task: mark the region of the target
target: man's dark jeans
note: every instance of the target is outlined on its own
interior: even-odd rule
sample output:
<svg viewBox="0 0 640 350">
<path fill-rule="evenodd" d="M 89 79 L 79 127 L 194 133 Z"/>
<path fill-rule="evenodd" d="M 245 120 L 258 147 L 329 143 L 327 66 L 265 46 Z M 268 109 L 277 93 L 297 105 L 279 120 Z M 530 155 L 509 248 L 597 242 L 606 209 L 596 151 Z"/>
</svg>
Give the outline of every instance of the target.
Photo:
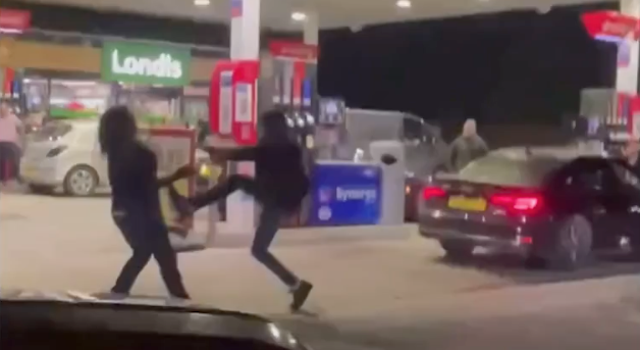
<svg viewBox="0 0 640 350">
<path fill-rule="evenodd" d="M 252 178 L 240 175 L 231 175 L 228 179 L 216 185 L 207 191 L 203 193 L 187 199 L 190 206 L 196 210 L 214 203 L 219 200 L 225 198 L 235 191 L 240 190 L 254 197 L 261 205 L 262 209 L 251 249 L 252 255 L 267 268 L 271 271 L 286 285 L 293 288 L 298 282 L 298 278 L 290 271 L 274 256 L 269 252 L 269 248 L 279 228 L 281 219 L 285 212 L 272 203 L 268 198 L 262 198 L 258 194 L 258 188 L 254 179 Z M 174 203 L 179 207 L 185 207 L 183 200 L 174 188 L 170 187 L 170 194 Z"/>
<path fill-rule="evenodd" d="M 153 256 L 159 265 L 161 275 L 170 294 L 174 297 L 189 299 L 189 297 L 183 284 L 182 278 L 177 265 L 177 255 L 170 243 L 167 230 L 160 218 L 149 218 L 147 214 L 138 213 L 138 210 L 133 211 L 114 210 L 113 215 L 114 220 L 133 252 L 132 256 L 125 264 L 112 289 L 113 293 L 128 294 L 138 276 Z"/>
</svg>

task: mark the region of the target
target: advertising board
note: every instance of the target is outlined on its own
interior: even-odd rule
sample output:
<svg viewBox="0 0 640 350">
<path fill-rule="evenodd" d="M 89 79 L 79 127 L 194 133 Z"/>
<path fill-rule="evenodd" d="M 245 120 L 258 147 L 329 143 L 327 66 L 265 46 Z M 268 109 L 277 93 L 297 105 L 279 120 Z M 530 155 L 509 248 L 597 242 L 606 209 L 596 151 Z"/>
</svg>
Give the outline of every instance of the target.
<svg viewBox="0 0 640 350">
<path fill-rule="evenodd" d="M 161 47 L 143 44 L 124 42 L 105 42 L 103 46 L 102 63 L 101 69 L 102 77 L 105 81 L 110 81 L 143 84 L 156 84 L 166 86 L 181 86 L 188 85 L 190 77 L 191 52 L 186 49 Z"/>
<path fill-rule="evenodd" d="M 367 225 L 374 225 L 379 222 L 381 214 L 382 193 L 381 188 L 381 170 L 378 165 L 347 163 L 318 163 L 313 170 L 312 177 L 312 202 L 309 223 L 316 226 Z"/>
</svg>

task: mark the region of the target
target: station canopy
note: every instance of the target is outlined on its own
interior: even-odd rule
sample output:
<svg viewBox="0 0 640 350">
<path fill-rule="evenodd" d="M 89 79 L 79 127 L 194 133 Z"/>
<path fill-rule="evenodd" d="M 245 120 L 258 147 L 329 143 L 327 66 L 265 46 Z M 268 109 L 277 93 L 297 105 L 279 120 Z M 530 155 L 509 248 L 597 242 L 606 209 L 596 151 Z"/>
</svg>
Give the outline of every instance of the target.
<svg viewBox="0 0 640 350">
<path fill-rule="evenodd" d="M 278 30 L 295 30 L 301 28 L 300 14 L 318 13 L 320 28 L 350 27 L 356 29 L 366 25 L 424 19 L 429 19 L 514 10 L 519 9 L 533 9 L 543 12 L 547 11 L 553 6 L 572 5 L 591 2 L 595 3 L 602 1 L 582 0 L 261 0 L 262 26 Z M 165 17 L 188 18 L 200 21 L 224 22 L 229 20 L 232 0 L 22 0 L 26 2 L 63 5 L 117 11 L 148 14 Z M 291 17 L 297 17 L 297 21 Z"/>
</svg>

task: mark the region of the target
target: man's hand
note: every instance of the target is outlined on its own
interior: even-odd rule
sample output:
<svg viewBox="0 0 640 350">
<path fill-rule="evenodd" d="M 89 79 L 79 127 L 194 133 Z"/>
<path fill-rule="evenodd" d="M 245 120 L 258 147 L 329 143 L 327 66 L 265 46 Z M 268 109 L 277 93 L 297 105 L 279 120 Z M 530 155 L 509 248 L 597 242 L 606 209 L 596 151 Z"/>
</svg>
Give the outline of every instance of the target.
<svg viewBox="0 0 640 350">
<path fill-rule="evenodd" d="M 193 166 L 191 165 L 184 165 L 178 169 L 174 172 L 173 177 L 177 180 L 188 178 L 194 176 L 198 173 L 197 169 Z"/>
</svg>

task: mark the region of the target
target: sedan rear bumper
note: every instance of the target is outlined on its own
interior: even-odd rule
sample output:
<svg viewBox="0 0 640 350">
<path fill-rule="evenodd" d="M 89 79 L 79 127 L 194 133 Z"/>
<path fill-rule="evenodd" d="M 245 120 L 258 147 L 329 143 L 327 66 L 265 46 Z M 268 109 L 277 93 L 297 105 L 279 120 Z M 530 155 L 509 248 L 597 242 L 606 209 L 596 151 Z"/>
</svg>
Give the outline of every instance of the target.
<svg viewBox="0 0 640 350">
<path fill-rule="evenodd" d="M 420 225 L 419 231 L 421 236 L 427 238 L 442 241 L 447 240 L 464 241 L 472 243 L 477 246 L 501 250 L 515 253 L 526 254 L 530 252 L 532 247 L 531 240 L 523 236 L 517 235 L 512 239 L 484 235 L 472 233 L 461 232 L 455 229 L 437 228 L 431 228 Z"/>
</svg>

